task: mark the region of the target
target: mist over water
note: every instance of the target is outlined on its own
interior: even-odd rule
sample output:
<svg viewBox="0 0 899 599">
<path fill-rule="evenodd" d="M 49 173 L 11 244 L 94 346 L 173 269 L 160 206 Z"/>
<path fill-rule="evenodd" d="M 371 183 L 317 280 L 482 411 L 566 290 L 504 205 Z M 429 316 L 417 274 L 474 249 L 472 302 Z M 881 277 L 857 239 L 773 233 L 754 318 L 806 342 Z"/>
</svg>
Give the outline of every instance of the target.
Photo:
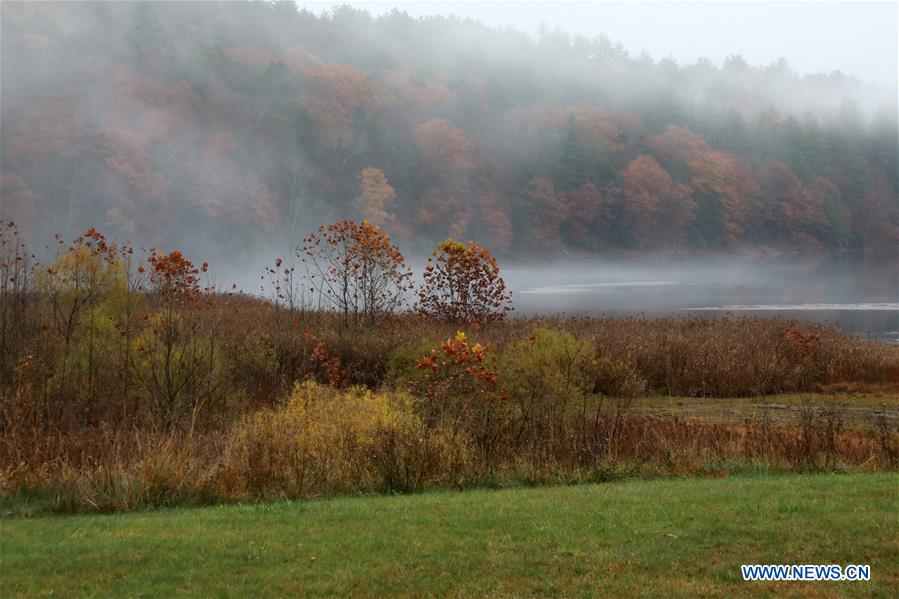
<svg viewBox="0 0 899 599">
<path fill-rule="evenodd" d="M 639 258 L 576 260 L 514 265 L 503 270 L 518 315 L 554 313 L 601 315 L 626 315 L 630 314 L 720 316 L 727 313 L 756 315 L 828 322 L 866 337 L 899 343 L 899 260 L 894 256 L 868 257 L 854 256 L 803 258 L 763 257 Z"/>
<path fill-rule="evenodd" d="M 598 257 L 519 262 L 500 261 L 501 273 L 513 300 L 512 317 L 555 314 L 607 316 L 649 315 L 687 315 L 709 317 L 752 315 L 829 323 L 867 338 L 899 343 L 899 255 L 871 255 L 855 254 L 807 256 L 757 255 L 725 256 L 721 255 Z M 260 277 L 266 262 L 259 255 L 240 263 L 210 264 L 216 286 L 226 290 L 234 283 L 246 293 L 263 294 Z M 419 256 L 409 261 L 417 284 L 426 261 Z M 315 305 L 314 298 L 306 297 L 307 305 Z M 407 297 L 410 305 L 415 301 L 414 294 Z M 302 265 L 297 259 L 294 264 L 302 272 Z"/>
<path fill-rule="evenodd" d="M 2 3 L 2 130 L 0 134 L 0 220 L 15 220 L 41 261 L 41 249 L 57 232 L 70 241 L 92 226 L 111 238 L 165 251 L 179 250 L 197 265 L 208 261 L 214 284 L 262 295 L 260 275 L 278 257 L 301 269 L 290 257 L 305 234 L 344 218 L 382 223 L 420 275 L 425 254 L 447 235 L 481 243 L 498 257 L 518 314 L 757 314 L 829 321 L 861 334 L 899 341 L 896 81 L 889 73 L 877 85 L 831 69 L 860 62 L 895 63 L 895 28 L 878 29 L 872 49 L 843 43 L 814 46 L 831 20 L 815 20 L 822 7 L 802 8 L 799 20 L 779 20 L 777 27 L 790 28 L 789 44 L 776 50 L 769 32 L 746 46 L 750 61 L 719 45 L 637 7 L 631 19 L 615 19 L 603 4 L 578 7 L 598 16 L 571 22 L 572 31 L 541 28 L 528 32 L 527 17 L 561 16 L 558 5 L 479 7 L 486 24 L 448 16 L 463 5 L 367 13 L 344 7 L 314 14 L 287 2 Z M 790 258 L 765 253 L 765 248 L 830 251 L 894 248 L 891 257 Z M 654 19 L 662 27 L 657 58 L 607 37 L 605 29 L 647 34 Z M 668 246 L 698 252 L 688 257 L 548 258 L 570 252 L 664 251 Z M 802 54 L 817 53 L 815 69 L 793 72 L 787 57 L 767 65 L 754 50 L 786 52 L 795 44 Z M 709 8 L 683 4 L 666 8 L 693 26 L 708 18 Z M 707 58 L 659 58 L 690 40 Z M 753 256 L 698 255 L 746 247 Z M 851 40 L 849 29 L 836 28 L 826 39 Z M 886 22 L 866 8 L 864 23 Z"/>
</svg>

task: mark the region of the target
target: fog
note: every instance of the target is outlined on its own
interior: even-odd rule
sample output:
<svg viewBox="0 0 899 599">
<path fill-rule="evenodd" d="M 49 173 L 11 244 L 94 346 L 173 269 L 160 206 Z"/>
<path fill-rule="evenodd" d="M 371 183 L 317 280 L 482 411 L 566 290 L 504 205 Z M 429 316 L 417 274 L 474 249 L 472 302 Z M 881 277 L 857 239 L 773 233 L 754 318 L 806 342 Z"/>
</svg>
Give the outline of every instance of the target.
<svg viewBox="0 0 899 599">
<path fill-rule="evenodd" d="M 519 312 L 800 312 L 841 321 L 856 330 L 895 331 L 899 208 L 896 198 L 896 4 L 743 5 L 734 3 L 590 5 L 435 3 L 402 5 L 364 3 L 359 11 L 330 3 L 96 2 L 0 4 L 2 55 L 0 121 L 0 219 L 17 221 L 37 248 L 59 233 L 69 241 L 91 225 L 117 239 L 163 250 L 180 249 L 197 262 L 209 261 L 219 282 L 255 292 L 262 265 L 290 255 L 305 234 L 340 218 L 374 219 L 417 264 L 437 240 L 451 236 L 479 241 L 500 257 Z M 889 257 L 861 268 L 833 255 L 859 255 L 876 248 Z M 377 168 L 384 183 L 367 194 L 360 189 L 362 171 Z M 812 262 L 790 258 L 735 258 L 768 247 L 772 256 L 818 255 Z M 691 256 L 661 263 L 655 255 Z"/>
<path fill-rule="evenodd" d="M 828 322 L 865 336 L 898 343 L 899 336 L 899 260 L 885 257 L 879 260 L 856 257 L 804 259 L 753 255 L 740 257 L 690 258 L 637 258 L 613 260 L 580 260 L 516 266 L 506 269 L 505 278 L 513 292 L 517 313 L 524 315 L 555 313 L 601 315 L 684 315 L 703 316 L 728 314 L 774 316 Z"/>
<path fill-rule="evenodd" d="M 897 4 L 892 2 L 529 2 L 517 4 L 513 9 L 503 2 L 411 2 L 402 2 L 401 8 L 412 16 L 451 15 L 477 20 L 493 27 L 509 27 L 536 36 L 543 29 L 556 29 L 590 39 L 602 35 L 619 42 L 633 54 L 647 53 L 655 60 L 670 58 L 682 64 L 705 59 L 719 65 L 732 55 L 742 55 L 752 64 L 771 64 L 785 56 L 794 70 L 803 75 L 836 71 L 888 89 L 895 89 L 897 82 Z M 377 15 L 390 13 L 398 4 L 389 2 L 367 1 L 348 3 Z M 299 2 L 304 7 L 316 12 L 332 10 L 341 2 Z"/>
</svg>

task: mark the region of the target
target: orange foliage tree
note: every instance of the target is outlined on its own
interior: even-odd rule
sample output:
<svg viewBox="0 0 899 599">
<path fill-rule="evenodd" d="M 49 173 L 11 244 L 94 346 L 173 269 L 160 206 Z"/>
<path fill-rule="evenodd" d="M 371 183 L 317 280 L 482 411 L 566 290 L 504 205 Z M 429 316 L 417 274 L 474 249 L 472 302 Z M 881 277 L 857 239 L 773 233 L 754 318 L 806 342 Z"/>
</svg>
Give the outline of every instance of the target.
<svg viewBox="0 0 899 599">
<path fill-rule="evenodd" d="M 423 276 L 423 284 L 419 287 L 416 311 L 424 316 L 451 322 L 483 322 L 503 319 L 511 309 L 511 294 L 507 292 L 496 261 L 487 249 L 471 241 L 467 245 L 450 238 L 439 244 L 430 257 Z"/>
<path fill-rule="evenodd" d="M 668 173 L 652 158 L 646 155 L 641 155 L 630 162 L 622 173 L 624 199 L 623 214 L 623 224 L 629 230 L 634 241 L 640 247 L 675 243 L 683 237 L 685 228 L 692 218 L 696 207 L 690 196 L 691 191 L 688 186 L 674 182 Z"/>
<path fill-rule="evenodd" d="M 362 318 L 370 325 L 374 324 L 379 316 L 396 310 L 404 303 L 406 292 L 411 290 L 411 273 L 398 247 L 392 243 L 390 236 L 379 227 L 366 221 L 361 223 L 346 220 L 324 227 L 305 238 L 303 245 L 297 252 L 302 255 L 313 290 L 341 313 L 344 327 L 349 326 L 351 317 L 354 325 Z"/>
<path fill-rule="evenodd" d="M 730 246 L 741 238 L 758 194 L 758 185 L 749 167 L 742 158 L 714 150 L 703 136 L 695 134 L 683 127 L 668 126 L 665 131 L 649 140 L 649 145 L 667 162 L 687 169 L 692 176 L 689 183 L 694 192 L 693 197 L 697 204 L 696 224 L 702 235 L 708 241 Z"/>
<path fill-rule="evenodd" d="M 456 232 L 464 231 L 466 218 L 463 200 L 470 194 L 470 180 L 476 167 L 475 156 L 476 145 L 460 129 L 447 119 L 433 119 L 415 128 L 414 133 L 421 160 L 422 173 L 429 182 L 428 186 L 419 196 L 419 221 L 426 226 L 447 225 L 454 226 Z"/>
<path fill-rule="evenodd" d="M 357 200 L 357 210 L 364 220 L 380 226 L 386 224 L 391 218 L 386 206 L 396 197 L 395 189 L 390 185 L 384 172 L 380 169 L 373 167 L 365 167 L 359 176 L 361 192 Z"/>
</svg>

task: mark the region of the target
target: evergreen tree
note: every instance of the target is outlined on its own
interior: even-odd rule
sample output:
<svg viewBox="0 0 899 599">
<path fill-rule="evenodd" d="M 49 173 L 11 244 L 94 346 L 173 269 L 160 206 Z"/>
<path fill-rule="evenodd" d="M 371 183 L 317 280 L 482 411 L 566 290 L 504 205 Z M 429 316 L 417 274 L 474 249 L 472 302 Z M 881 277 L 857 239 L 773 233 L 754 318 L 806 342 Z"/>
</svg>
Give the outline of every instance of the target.
<svg viewBox="0 0 899 599">
<path fill-rule="evenodd" d="M 584 148 L 578 134 L 575 117 L 571 115 L 568 121 L 568 129 L 562 140 L 556 180 L 558 187 L 561 191 L 569 191 L 577 189 L 587 181 L 587 160 Z"/>
</svg>

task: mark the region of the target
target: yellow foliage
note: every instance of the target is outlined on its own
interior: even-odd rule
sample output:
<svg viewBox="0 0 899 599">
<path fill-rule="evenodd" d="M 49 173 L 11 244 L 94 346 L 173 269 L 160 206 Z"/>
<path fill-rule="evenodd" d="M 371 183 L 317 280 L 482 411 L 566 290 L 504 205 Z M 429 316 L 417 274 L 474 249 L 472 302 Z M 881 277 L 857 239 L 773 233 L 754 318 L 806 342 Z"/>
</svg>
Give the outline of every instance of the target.
<svg viewBox="0 0 899 599">
<path fill-rule="evenodd" d="M 382 170 L 374 167 L 366 167 L 359 176 L 361 193 L 357 200 L 357 209 L 364 219 L 375 225 L 382 225 L 391 219 L 387 209 L 389 204 L 395 197 L 395 189 L 389 184 L 385 174 Z"/>
<path fill-rule="evenodd" d="M 359 387 L 341 391 L 307 381 L 296 385 L 285 406 L 252 413 L 235 427 L 225 455 L 222 477 L 237 487 L 233 491 L 277 491 L 293 496 L 307 495 L 320 490 L 358 490 L 368 488 L 418 488 L 452 474 L 454 464 L 464 463 L 469 455 L 464 440 L 437 430 L 427 429 L 413 410 L 413 399 L 406 394 L 375 392 Z"/>
</svg>

